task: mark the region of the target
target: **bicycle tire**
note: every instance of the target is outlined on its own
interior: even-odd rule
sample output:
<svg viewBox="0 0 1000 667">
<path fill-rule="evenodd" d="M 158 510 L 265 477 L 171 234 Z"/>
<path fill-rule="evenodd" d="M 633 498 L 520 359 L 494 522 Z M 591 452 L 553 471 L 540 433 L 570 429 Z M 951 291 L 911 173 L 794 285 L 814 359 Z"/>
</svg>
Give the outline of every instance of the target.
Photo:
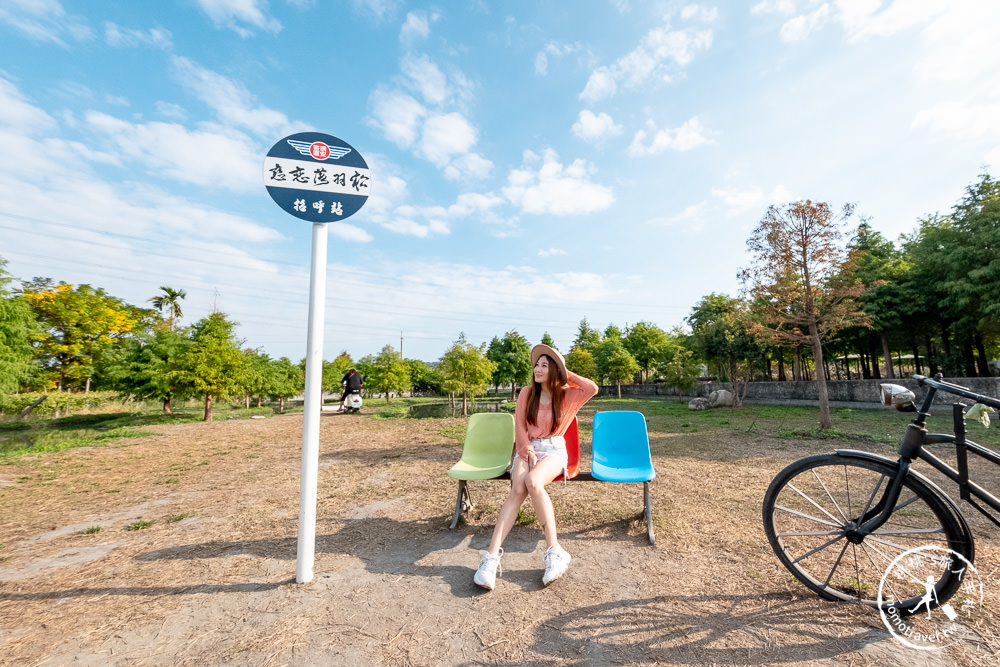
<svg viewBox="0 0 1000 667">
<path fill-rule="evenodd" d="M 849 531 L 867 511 L 869 518 L 896 472 L 896 462 L 855 454 L 833 453 L 804 458 L 788 466 L 773 479 L 765 495 L 762 511 L 765 530 L 769 542 L 782 564 L 801 582 L 826 600 L 859 602 L 879 609 L 878 594 L 883 575 L 894 558 L 911 548 L 930 545 L 950 549 L 971 561 L 973 546 L 971 534 L 951 503 L 913 471 L 908 473 L 895 508 L 885 524 L 863 538 Z M 946 602 L 961 586 L 961 576 L 944 563 L 924 558 L 914 564 L 911 581 L 887 578 L 881 608 L 895 607 L 904 611 L 915 607 L 927 592 L 926 577 L 932 577 L 938 607 Z"/>
</svg>

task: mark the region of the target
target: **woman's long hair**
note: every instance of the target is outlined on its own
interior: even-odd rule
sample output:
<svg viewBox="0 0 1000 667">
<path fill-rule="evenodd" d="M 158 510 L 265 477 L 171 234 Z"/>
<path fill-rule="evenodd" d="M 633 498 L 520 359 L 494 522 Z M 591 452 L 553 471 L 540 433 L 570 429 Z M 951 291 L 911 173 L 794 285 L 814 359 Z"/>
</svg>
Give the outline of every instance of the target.
<svg viewBox="0 0 1000 667">
<path fill-rule="evenodd" d="M 543 354 L 539 358 L 544 357 L 549 361 L 548 374 L 543 383 L 550 394 L 553 413 L 553 428 L 557 428 L 560 422 L 561 414 L 561 404 L 566 378 L 562 376 L 559 367 L 551 357 Z M 542 384 L 533 380 L 528 396 L 526 417 L 529 424 L 536 425 L 537 416 L 539 407 Z"/>
</svg>

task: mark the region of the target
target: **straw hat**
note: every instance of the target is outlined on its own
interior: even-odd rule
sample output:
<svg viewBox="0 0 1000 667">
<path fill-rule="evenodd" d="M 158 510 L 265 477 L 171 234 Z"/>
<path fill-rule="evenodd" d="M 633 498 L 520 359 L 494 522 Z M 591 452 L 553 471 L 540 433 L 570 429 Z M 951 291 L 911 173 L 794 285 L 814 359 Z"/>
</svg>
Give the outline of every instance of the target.
<svg viewBox="0 0 1000 667">
<path fill-rule="evenodd" d="M 545 355 L 554 361 L 560 372 L 563 380 L 568 378 L 567 370 L 564 358 L 556 349 L 544 344 L 538 344 L 533 347 L 530 354 L 532 368 L 535 364 L 540 356 Z"/>
</svg>

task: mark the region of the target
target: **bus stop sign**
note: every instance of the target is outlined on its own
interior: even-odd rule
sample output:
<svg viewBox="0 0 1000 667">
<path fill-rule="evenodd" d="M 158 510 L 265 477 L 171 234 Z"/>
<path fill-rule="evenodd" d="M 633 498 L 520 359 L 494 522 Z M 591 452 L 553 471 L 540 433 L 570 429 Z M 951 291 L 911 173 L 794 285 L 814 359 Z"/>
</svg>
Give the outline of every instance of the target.
<svg viewBox="0 0 1000 667">
<path fill-rule="evenodd" d="M 315 132 L 302 132 L 285 137 L 276 143 L 267 154 L 264 164 L 264 178 L 266 189 L 274 201 L 289 214 L 307 221 L 324 223 L 343 220 L 360 210 L 369 196 L 372 182 L 370 170 L 362 156 L 348 143 L 331 135 Z"/>
</svg>

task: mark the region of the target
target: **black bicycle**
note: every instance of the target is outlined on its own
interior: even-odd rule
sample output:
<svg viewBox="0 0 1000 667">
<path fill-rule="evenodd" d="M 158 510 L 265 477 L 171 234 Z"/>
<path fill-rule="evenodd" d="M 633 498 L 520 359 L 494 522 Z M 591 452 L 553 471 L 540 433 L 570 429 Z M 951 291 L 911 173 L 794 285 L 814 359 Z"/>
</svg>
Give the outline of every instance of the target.
<svg viewBox="0 0 1000 667">
<path fill-rule="evenodd" d="M 960 497 L 999 526 L 1000 499 L 968 479 L 970 453 L 1000 466 L 1000 453 L 966 439 L 966 409 L 977 403 L 1000 410 L 1000 401 L 943 381 L 939 374 L 933 378 L 913 376 L 927 392 L 918 410 L 912 392 L 898 385 L 882 385 L 883 403 L 904 411 L 917 411 L 917 417 L 909 424 L 899 446 L 897 460 L 858 450 L 841 450 L 796 461 L 778 474 L 769 486 L 763 502 L 763 521 L 768 540 L 783 565 L 801 582 L 827 600 L 854 601 L 885 610 L 891 606 L 910 610 L 930 597 L 929 585 L 933 581 L 935 606 L 943 605 L 962 585 L 962 571 L 951 559 L 926 556 L 908 561 L 904 577 L 883 577 L 890 565 L 903 553 L 920 546 L 938 547 L 927 554 L 954 552 L 972 563 L 974 559 L 974 541 L 968 525 L 955 503 L 933 482 L 910 467 L 915 458 L 928 463 L 958 485 Z M 974 401 L 968 406 L 956 401 L 952 406 L 954 434 L 929 434 L 925 426 L 935 394 L 941 391 Z M 928 445 L 948 444 L 955 448 L 955 469 L 927 450 Z"/>
</svg>

